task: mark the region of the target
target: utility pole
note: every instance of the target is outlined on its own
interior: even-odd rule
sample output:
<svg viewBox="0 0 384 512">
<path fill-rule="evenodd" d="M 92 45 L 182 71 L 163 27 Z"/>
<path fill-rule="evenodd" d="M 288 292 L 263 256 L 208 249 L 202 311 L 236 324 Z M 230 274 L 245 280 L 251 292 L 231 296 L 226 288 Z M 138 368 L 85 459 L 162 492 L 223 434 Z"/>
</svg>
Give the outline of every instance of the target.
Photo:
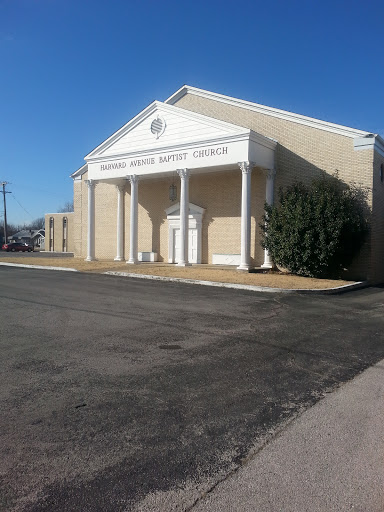
<svg viewBox="0 0 384 512">
<path fill-rule="evenodd" d="M 3 189 L 2 191 L 3 195 L 4 209 L 4 243 L 7 243 L 7 226 L 6 207 L 6 194 L 11 192 L 5 190 L 5 186 L 9 184 L 10 183 L 3 181 L 0 185 L 1 185 Z"/>
</svg>

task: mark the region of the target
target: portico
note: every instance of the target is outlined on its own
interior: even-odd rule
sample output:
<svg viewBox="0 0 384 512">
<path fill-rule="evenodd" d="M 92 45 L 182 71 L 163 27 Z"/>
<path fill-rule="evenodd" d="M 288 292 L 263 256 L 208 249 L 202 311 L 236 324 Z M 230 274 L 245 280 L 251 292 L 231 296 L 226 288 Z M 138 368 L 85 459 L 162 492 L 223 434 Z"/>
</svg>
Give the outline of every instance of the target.
<svg viewBox="0 0 384 512">
<path fill-rule="evenodd" d="M 86 156 L 88 197 L 87 234 L 87 262 L 96 258 L 96 241 L 97 221 L 94 216 L 98 208 L 95 192 L 100 184 L 107 184 L 115 187 L 116 201 L 116 243 L 115 260 L 135 264 L 139 264 L 139 250 L 158 255 L 159 249 L 155 247 L 139 247 L 139 240 L 147 226 L 140 224 L 139 208 L 143 207 L 147 212 L 154 210 L 159 199 L 155 197 L 151 200 L 143 195 L 149 184 L 155 186 L 163 180 L 176 180 L 179 196 L 170 207 L 151 213 L 152 218 L 162 216 L 158 223 L 168 225 L 168 254 L 159 254 L 163 260 L 185 266 L 195 263 L 209 263 L 202 258 L 202 246 L 215 244 L 204 231 L 203 215 L 210 213 L 210 225 L 217 221 L 212 205 L 199 199 L 198 192 L 204 177 L 212 176 L 218 193 L 223 195 L 222 202 L 228 211 L 220 207 L 221 215 L 234 225 L 234 211 L 238 210 L 240 243 L 234 248 L 240 259 L 238 269 L 247 271 L 253 266 L 251 260 L 251 208 L 255 199 L 252 193 L 252 174 L 257 174 L 258 180 L 264 180 L 264 192 L 258 195 L 261 208 L 265 201 L 273 203 L 274 155 L 276 142 L 247 129 L 159 102 L 154 102 L 126 125 Z M 221 253 L 234 252 L 232 239 L 238 236 L 223 232 L 221 242 L 215 242 Z M 232 198 L 236 205 L 229 204 L 231 184 L 236 176 L 241 186 L 241 194 Z M 263 260 L 258 264 L 271 269 L 272 263 L 266 252 Z M 129 195 L 129 222 L 125 218 L 125 195 Z M 125 238 L 129 239 L 129 253 L 125 255 L 124 244 Z M 215 197 L 213 190 L 214 204 L 220 204 L 220 197 Z M 190 183 L 195 186 L 191 203 Z"/>
</svg>

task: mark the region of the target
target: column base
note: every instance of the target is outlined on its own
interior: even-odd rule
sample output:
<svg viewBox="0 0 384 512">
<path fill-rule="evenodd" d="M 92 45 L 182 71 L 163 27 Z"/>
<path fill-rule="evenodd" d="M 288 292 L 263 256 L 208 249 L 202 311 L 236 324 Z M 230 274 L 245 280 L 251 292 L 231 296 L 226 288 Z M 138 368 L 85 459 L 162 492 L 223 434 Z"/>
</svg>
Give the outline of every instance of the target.
<svg viewBox="0 0 384 512">
<path fill-rule="evenodd" d="M 132 264 L 132 265 L 140 263 L 139 262 L 139 261 L 135 259 L 131 259 L 126 262 L 128 264 Z"/>
<path fill-rule="evenodd" d="M 244 271 L 249 272 L 252 267 L 250 266 L 252 265 L 241 265 L 236 269 L 239 271 Z"/>
<path fill-rule="evenodd" d="M 184 267 L 191 266 L 192 266 L 192 264 L 188 262 L 178 262 L 177 265 L 178 266 Z"/>
<path fill-rule="evenodd" d="M 88 262 L 95 261 L 96 261 L 96 258 L 94 257 L 87 257 L 84 261 Z"/>
<path fill-rule="evenodd" d="M 119 261 L 117 262 L 121 261 L 124 261 L 124 258 L 119 256 L 118 256 L 114 258 L 114 261 Z"/>
<path fill-rule="evenodd" d="M 272 263 L 266 262 L 268 263 L 263 263 L 261 266 L 262 269 L 272 269 L 274 265 Z"/>
</svg>

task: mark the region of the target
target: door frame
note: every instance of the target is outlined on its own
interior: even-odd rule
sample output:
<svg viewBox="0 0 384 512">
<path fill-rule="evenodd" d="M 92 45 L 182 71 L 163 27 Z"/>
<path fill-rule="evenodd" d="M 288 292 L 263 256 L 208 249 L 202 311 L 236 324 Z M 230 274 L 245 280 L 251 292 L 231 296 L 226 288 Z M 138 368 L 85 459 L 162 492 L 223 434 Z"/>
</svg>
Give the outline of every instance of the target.
<svg viewBox="0 0 384 512">
<path fill-rule="evenodd" d="M 168 263 L 175 263 L 175 230 L 180 228 L 180 204 L 176 203 L 164 211 L 167 213 L 168 229 Z M 206 210 L 192 203 L 189 203 L 189 229 L 197 229 L 197 263 L 201 264 L 202 244 L 202 219 L 205 211 Z"/>
</svg>

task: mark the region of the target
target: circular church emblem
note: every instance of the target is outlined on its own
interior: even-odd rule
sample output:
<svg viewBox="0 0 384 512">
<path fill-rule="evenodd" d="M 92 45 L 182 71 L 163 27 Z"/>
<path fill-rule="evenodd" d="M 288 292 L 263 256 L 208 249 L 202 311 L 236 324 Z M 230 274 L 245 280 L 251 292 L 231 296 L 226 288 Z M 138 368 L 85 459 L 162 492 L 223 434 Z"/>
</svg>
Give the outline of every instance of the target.
<svg viewBox="0 0 384 512">
<path fill-rule="evenodd" d="M 164 133 L 166 126 L 165 120 L 161 117 L 157 115 L 157 118 L 152 121 L 151 126 L 151 133 L 155 135 L 157 139 Z"/>
</svg>

